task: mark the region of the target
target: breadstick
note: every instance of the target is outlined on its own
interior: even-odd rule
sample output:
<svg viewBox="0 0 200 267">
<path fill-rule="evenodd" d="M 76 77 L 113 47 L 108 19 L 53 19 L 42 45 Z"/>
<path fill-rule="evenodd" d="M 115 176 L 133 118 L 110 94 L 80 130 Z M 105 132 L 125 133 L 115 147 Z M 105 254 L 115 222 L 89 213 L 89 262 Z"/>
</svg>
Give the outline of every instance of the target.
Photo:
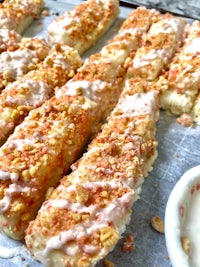
<svg viewBox="0 0 200 267">
<path fill-rule="evenodd" d="M 4 86 L 9 85 L 7 84 L 16 80 L 20 77 L 36 67 L 36 64 L 44 59 L 48 53 L 50 48 L 49 47 L 44 39 L 32 38 L 23 38 L 19 44 L 19 48 L 13 51 L 7 51 L 0 54 L 0 91 L 6 87 Z"/>
<path fill-rule="evenodd" d="M 31 222 L 26 232 L 25 242 L 32 255 L 46 266 L 75 266 L 73 267 L 93 266 L 113 249 L 125 230 L 126 224 L 130 221 L 131 206 L 138 197 L 139 191 L 144 178 L 151 169 L 156 156 L 155 124 L 158 118 L 159 111 L 158 96 L 156 91 L 146 93 L 142 92 L 131 95 L 124 94 L 101 131 L 92 142 L 87 151 L 74 167 L 74 171 L 70 174 L 62 179 L 60 185 L 49 194 L 49 198 L 44 202 L 35 220 Z"/>
<path fill-rule="evenodd" d="M 89 138 L 93 132 L 96 124 L 103 120 L 113 108 L 117 101 L 123 85 L 126 69 L 124 65 L 125 60 L 130 52 L 135 49 L 136 44 L 141 37 L 142 31 L 138 29 L 138 33 L 132 34 L 127 34 L 128 25 L 126 25 L 124 34 L 120 31 L 120 42 L 116 36 L 113 40 L 113 48 L 106 53 L 106 48 L 101 52 L 90 57 L 79 70 L 77 74 L 63 87 L 57 91 L 54 97 L 47 101 L 40 107 L 29 112 L 29 114 L 21 124 L 17 126 L 12 134 L 0 149 L 0 223 L 1 231 L 16 239 L 20 239 L 24 237 L 24 232 L 27 227 L 29 222 L 34 218 L 45 197 L 45 193 L 50 186 L 55 186 L 63 175 L 69 170 L 70 166 L 79 156 Z M 136 18 L 138 13 L 138 25 L 134 24 L 133 28 L 144 28 L 145 21 L 149 26 L 155 15 L 154 11 L 146 11 L 147 16 L 143 18 L 143 23 L 141 23 L 139 13 L 144 14 L 144 9 L 139 9 L 133 12 L 133 17 Z M 131 16 L 127 19 L 130 21 L 130 32 L 132 27 Z M 112 41 L 107 45 L 111 46 Z"/>
<path fill-rule="evenodd" d="M 165 91 L 161 99 L 161 106 L 165 109 L 176 115 L 180 115 L 184 113 L 189 113 L 194 103 L 194 101 L 198 93 L 200 86 L 200 59 L 199 55 L 200 51 L 200 21 L 195 21 L 192 25 L 188 25 L 188 35 L 185 40 L 183 46 L 174 58 L 170 66 L 169 71 L 165 75 L 167 82 L 168 86 L 168 90 Z"/>
<path fill-rule="evenodd" d="M 198 93 L 195 99 L 192 109 L 190 113 L 191 116 L 193 121 L 197 123 L 199 126 L 200 124 L 200 93 Z"/>
<path fill-rule="evenodd" d="M 22 34 L 25 30 L 31 23 L 33 19 L 38 18 L 42 9 L 44 5 L 44 1 L 42 0 L 5 0 L 0 6 L 0 28 L 3 29 L 14 30 L 20 34 Z"/>
<path fill-rule="evenodd" d="M 63 15 L 55 20 L 49 25 L 48 30 L 48 40 L 51 45 L 57 43 L 62 42 L 67 45 L 74 47 L 81 55 L 85 51 L 90 47 L 96 43 L 97 39 L 101 37 L 108 29 L 113 23 L 117 16 L 119 12 L 119 0 L 89 0 L 77 6 L 72 10 L 67 12 Z"/>
<path fill-rule="evenodd" d="M 18 79 L 16 82 L 11 83 L 4 89 L 0 95 L 0 144 L 1 146 L 8 136 L 14 129 L 16 125 L 23 121 L 23 120 L 27 115 L 29 111 L 40 106 L 41 105 L 54 94 L 54 88 L 62 86 L 70 79 L 75 75 L 76 70 L 80 67 L 82 63 L 81 59 L 76 50 L 65 45 L 56 44 L 50 51 L 48 55 L 43 62 L 38 64 L 36 69 L 31 71 L 27 74 Z"/>
<path fill-rule="evenodd" d="M 143 42 L 140 48 L 136 52 L 135 57 L 133 61 L 132 68 L 129 69 L 129 74 L 137 76 L 149 80 L 155 80 L 164 68 L 165 70 L 169 63 L 182 41 L 183 30 L 186 23 L 185 21 L 179 18 L 174 17 L 171 15 L 167 14 L 160 18 L 160 20 L 156 23 L 152 24 L 151 28 L 144 38 Z"/>
</svg>

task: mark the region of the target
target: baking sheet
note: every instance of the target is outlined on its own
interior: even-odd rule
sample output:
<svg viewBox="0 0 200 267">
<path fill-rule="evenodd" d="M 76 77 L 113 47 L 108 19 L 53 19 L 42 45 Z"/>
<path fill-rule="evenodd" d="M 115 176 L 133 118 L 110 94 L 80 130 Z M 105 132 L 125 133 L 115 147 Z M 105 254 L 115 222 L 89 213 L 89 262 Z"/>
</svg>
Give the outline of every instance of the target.
<svg viewBox="0 0 200 267">
<path fill-rule="evenodd" d="M 199 164 L 200 160 L 200 144 L 199 140 L 200 132 L 200 127 L 190 128 L 185 128 L 176 123 L 176 118 L 168 115 L 162 110 L 160 119 L 157 125 L 158 157 L 154 164 L 154 168 L 146 180 L 142 188 L 141 197 L 133 206 L 133 212 L 131 220 L 124 235 L 131 234 L 134 236 L 134 240 L 135 250 L 128 252 L 122 252 L 121 248 L 124 241 L 123 237 L 114 250 L 106 257 L 115 264 L 115 267 L 170 267 L 171 265 L 166 248 L 165 239 L 164 234 L 160 234 L 153 229 L 150 224 L 151 218 L 156 215 L 160 216 L 164 220 L 165 207 L 170 193 L 174 186 L 178 180 L 186 170 Z M 11 253 L 17 254 L 17 256 L 6 259 L 0 257 L 0 267 L 42 267 L 42 264 L 35 261 L 31 257 L 21 243 L 10 239 L 0 233 L 0 255 L 4 254 L 4 249 L 10 249 Z M 51 15 L 34 22 L 24 35 L 28 37 L 33 36 L 41 36 L 45 37 L 47 26 L 57 15 L 73 8 L 77 4 L 81 2 L 77 0 L 73 0 L 73 4 L 66 0 L 60 1 L 46 0 L 47 6 Z M 128 8 L 121 8 L 121 12 L 113 27 L 101 39 L 94 47 L 84 54 L 84 58 L 87 58 L 90 54 L 98 52 L 101 48 L 117 31 L 121 23 L 132 10 Z M 103 260 L 96 267 L 104 267 Z"/>
</svg>

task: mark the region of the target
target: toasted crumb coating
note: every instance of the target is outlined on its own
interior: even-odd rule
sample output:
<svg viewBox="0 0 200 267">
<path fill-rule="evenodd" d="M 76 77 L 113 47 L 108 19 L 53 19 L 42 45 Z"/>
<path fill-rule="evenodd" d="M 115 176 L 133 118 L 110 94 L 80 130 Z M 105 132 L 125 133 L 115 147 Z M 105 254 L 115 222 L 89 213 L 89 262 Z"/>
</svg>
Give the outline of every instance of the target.
<svg viewBox="0 0 200 267">
<path fill-rule="evenodd" d="M 95 44 L 98 39 L 105 33 L 115 20 L 119 12 L 119 0 L 99 0 L 101 1 L 93 0 L 89 0 L 85 2 L 78 5 L 72 10 L 67 12 L 53 21 L 48 28 L 48 40 L 51 45 L 57 43 L 61 42 L 65 44 L 73 47 L 78 50 L 79 53 L 82 54 L 90 47 Z"/>
<path fill-rule="evenodd" d="M 82 61 L 76 50 L 65 45 L 61 45 L 57 44 L 49 51 L 49 53 L 43 62 L 36 64 L 30 72 L 20 78 L 15 82 L 11 83 L 4 89 L 0 95 L 0 144 L 2 145 L 9 135 L 14 130 L 15 126 L 22 122 L 24 118 L 28 115 L 29 111 L 40 106 L 48 99 L 54 95 L 54 90 L 62 86 L 70 79 L 74 76 L 78 68 L 82 65 Z"/>
<path fill-rule="evenodd" d="M 14 81 L 36 67 L 36 64 L 42 61 L 46 57 L 48 53 L 50 48 L 49 46 L 44 39 L 34 38 L 22 38 L 21 42 L 19 43 L 18 44 L 18 48 L 13 51 L 6 51 L 0 54 L 0 91 L 4 89 L 9 83 Z"/>
<path fill-rule="evenodd" d="M 140 39 L 143 32 L 138 30 L 141 34 L 127 35 L 127 25 L 126 31 L 118 33 L 124 38 L 119 42 L 115 36 L 108 46 L 116 42 L 115 49 L 106 53 L 106 46 L 97 54 L 90 57 L 83 65 L 75 76 L 60 89 L 56 91 L 55 96 L 45 102 L 42 106 L 30 111 L 28 115 L 22 123 L 16 127 L 13 133 L 0 149 L 0 188 L 2 193 L 0 203 L 0 223 L 1 231 L 16 239 L 20 239 L 24 237 L 24 232 L 30 222 L 35 216 L 44 199 L 46 191 L 52 186 L 56 186 L 62 176 L 70 169 L 70 165 L 78 158 L 86 143 L 96 129 L 96 125 L 104 120 L 116 104 L 124 84 L 126 69 L 124 65 L 126 59 L 130 52 L 134 50 L 139 37 Z M 154 11 L 149 11 L 150 16 L 146 19 L 149 26 L 155 13 Z M 137 10 L 133 12 L 134 17 L 136 12 L 142 12 Z M 138 27 L 142 23 L 138 22 Z M 131 30 L 132 24 L 129 25 Z"/>
<path fill-rule="evenodd" d="M 0 29 L 0 53 L 4 52 L 5 51 L 13 51 L 17 49 L 18 47 L 19 42 L 20 42 L 22 37 L 18 33 L 13 30 L 4 29 Z"/>
<path fill-rule="evenodd" d="M 157 154 L 156 152 L 155 125 L 158 119 L 159 106 L 158 101 L 158 93 L 154 90 L 146 93 L 141 92 L 130 95 L 124 93 L 103 127 L 101 132 L 93 140 L 89 146 L 88 150 L 78 162 L 73 165 L 73 170 L 69 175 L 62 178 L 59 186 L 55 190 L 50 190 L 46 200 L 39 211 L 35 220 L 30 223 L 26 232 L 25 241 L 28 248 L 35 258 L 46 265 L 67 266 L 81 267 L 82 266 L 94 266 L 98 261 L 106 256 L 114 247 L 125 230 L 126 225 L 129 221 L 131 212 L 131 207 L 137 198 L 144 178 L 151 169 Z"/>
<path fill-rule="evenodd" d="M 157 22 L 153 23 L 147 34 L 144 36 L 142 44 L 140 48 L 136 51 L 132 65 L 132 66 L 129 70 L 129 76 L 138 76 L 142 78 L 150 81 L 156 79 L 160 75 L 163 70 L 167 68 L 171 60 L 181 43 L 182 43 L 184 27 L 186 23 L 184 20 L 175 17 L 169 14 L 168 14 L 161 17 Z"/>
<path fill-rule="evenodd" d="M 0 6 L 0 28 L 3 29 L 13 30 L 21 34 L 23 33 L 33 20 L 34 18 L 38 18 L 42 9 L 44 5 L 44 1 L 42 0 L 5 0 Z"/>
<path fill-rule="evenodd" d="M 182 46 L 177 53 L 169 67 L 169 70 L 165 73 L 165 77 L 167 84 L 167 89 L 164 93 L 161 99 L 161 107 L 176 115 L 179 115 L 192 112 L 192 116 L 196 122 L 198 119 L 198 111 L 196 114 L 196 108 L 193 109 L 193 106 L 199 91 L 200 85 L 200 74 L 199 70 L 200 66 L 200 56 L 199 58 L 200 50 L 200 21 L 194 21 L 192 25 L 187 25 L 186 32 L 186 37 Z"/>
</svg>

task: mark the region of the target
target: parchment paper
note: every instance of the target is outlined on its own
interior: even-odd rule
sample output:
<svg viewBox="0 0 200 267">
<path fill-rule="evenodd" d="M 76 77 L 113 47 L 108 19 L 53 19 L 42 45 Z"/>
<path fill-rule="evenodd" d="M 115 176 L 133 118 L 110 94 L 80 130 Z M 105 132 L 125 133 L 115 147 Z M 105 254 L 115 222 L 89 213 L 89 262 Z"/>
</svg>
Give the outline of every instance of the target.
<svg viewBox="0 0 200 267">
<path fill-rule="evenodd" d="M 200 127 L 190 128 L 185 128 L 176 123 L 176 118 L 172 116 L 167 115 L 165 111 L 161 111 L 160 119 L 157 125 L 158 157 L 154 165 L 154 169 L 146 179 L 141 192 L 141 198 L 134 204 L 132 218 L 123 237 L 114 250 L 106 257 L 115 264 L 115 267 L 170 267 L 171 265 L 166 248 L 164 235 L 157 232 L 151 227 L 150 222 L 153 216 L 158 215 L 164 220 L 165 209 L 168 198 L 171 191 L 178 180 L 186 170 L 199 164 L 200 162 L 200 144 L 199 140 L 200 134 Z M 73 8 L 74 4 L 75 5 L 81 2 L 76 0 L 71 4 L 72 1 L 62 0 L 54 1 L 46 0 L 46 6 L 49 10 L 51 15 L 40 19 L 34 22 L 25 33 L 24 36 L 41 36 L 46 37 L 46 32 L 47 26 L 57 15 Z M 41 267 L 43 265 L 33 260 L 21 243 L 10 239 L 0 233 L 0 249 L 3 247 L 8 248 L 19 247 L 20 252 L 17 256 L 7 259 L 0 258 L 0 267 L 7 267 Z M 128 8 L 121 8 L 121 12 L 115 24 L 101 39 L 94 47 L 85 53 L 83 57 L 87 58 L 90 54 L 98 52 L 101 48 L 118 30 L 121 23 L 132 10 Z M 122 245 L 127 234 L 132 234 L 134 237 L 135 250 L 128 252 L 121 252 Z M 104 267 L 103 260 L 96 267 Z"/>
</svg>

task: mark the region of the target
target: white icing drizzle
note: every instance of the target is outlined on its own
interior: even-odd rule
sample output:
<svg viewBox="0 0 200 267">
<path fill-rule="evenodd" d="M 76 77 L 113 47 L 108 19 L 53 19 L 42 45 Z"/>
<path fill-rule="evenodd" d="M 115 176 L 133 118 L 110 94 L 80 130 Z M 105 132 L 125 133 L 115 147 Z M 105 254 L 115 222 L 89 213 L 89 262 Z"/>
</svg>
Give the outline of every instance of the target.
<svg viewBox="0 0 200 267">
<path fill-rule="evenodd" d="M 5 190 L 5 194 L 3 198 L 3 199 L 0 200 L 0 214 L 2 214 L 8 210 L 6 209 L 8 209 L 12 199 L 12 195 L 15 193 L 29 193 L 31 192 L 31 188 L 29 187 L 21 186 L 16 184 L 12 184 L 6 189 Z"/>
<path fill-rule="evenodd" d="M 53 237 L 47 241 L 46 247 L 43 253 L 44 257 L 48 256 L 48 255 L 52 250 L 56 249 L 60 249 L 65 251 L 66 254 L 69 250 L 70 245 L 66 247 L 66 243 L 70 241 L 76 240 L 84 236 L 90 235 L 94 230 L 103 228 L 103 227 L 107 226 L 107 223 L 99 223 L 94 221 L 92 222 L 83 224 L 75 225 L 73 228 L 66 231 L 61 232 L 59 235 Z M 74 252 L 70 249 L 70 253 L 74 255 L 77 253 L 77 247 Z M 82 247 L 83 251 L 85 251 L 85 246 Z"/>
<path fill-rule="evenodd" d="M 194 39 L 185 47 L 183 52 L 187 54 L 188 53 L 192 53 L 193 55 L 197 53 L 200 53 L 200 38 L 196 38 Z"/>
<path fill-rule="evenodd" d="M 168 33 L 166 34 L 174 33 L 176 34 L 180 32 L 180 27 L 182 23 L 181 23 L 179 19 L 175 18 L 171 18 L 169 19 L 165 19 L 153 24 L 152 25 L 149 31 L 150 34 L 155 35 L 161 33 Z"/>
<path fill-rule="evenodd" d="M 21 81 L 17 81 L 8 85 L 4 91 L 2 92 L 3 96 L 4 94 L 8 94 L 8 95 L 5 100 L 6 102 L 17 105 L 22 105 L 34 107 L 37 107 L 44 103 L 51 95 L 52 91 L 53 90 L 51 85 L 47 84 L 46 82 L 33 80 L 29 79 L 31 80 Z M 9 93 L 12 89 L 13 88 L 19 92 L 16 96 L 12 97 Z M 20 93 L 20 91 L 18 91 L 22 88 L 26 88 L 26 92 L 24 93 Z"/>
<path fill-rule="evenodd" d="M 70 229 L 66 231 L 61 232 L 57 235 L 52 237 L 48 240 L 46 244 L 46 248 L 42 251 L 36 253 L 37 259 L 44 263 L 48 263 L 48 256 L 51 252 L 51 251 L 59 249 L 64 251 L 67 254 L 71 255 L 75 255 L 80 249 L 85 252 L 92 254 L 98 252 L 98 247 L 91 246 L 85 245 L 78 248 L 78 244 L 71 246 L 71 244 L 65 244 L 70 241 L 75 241 L 80 238 L 86 236 L 91 235 L 94 230 L 102 228 L 109 225 L 108 224 L 111 220 L 115 224 L 125 213 L 128 207 L 131 207 L 133 201 L 133 197 L 134 193 L 132 191 L 125 194 L 120 198 L 115 199 L 105 208 L 98 208 L 97 206 L 95 211 L 94 209 L 94 215 L 97 216 L 97 220 L 94 220 L 94 218 L 81 224 L 77 224 Z"/>
<path fill-rule="evenodd" d="M 10 36 L 9 32 L 10 33 L 11 32 L 7 29 L 0 29 L 0 38 L 3 42 L 9 40 Z"/>
<path fill-rule="evenodd" d="M 78 203 L 73 203 L 66 199 L 50 199 L 46 201 L 45 201 L 44 205 L 41 208 L 39 212 L 41 212 L 49 208 L 49 207 L 56 208 L 72 210 L 75 212 L 84 213 L 90 213 L 91 215 L 97 212 L 96 208 L 94 205 L 90 206 L 86 206 L 83 204 L 76 202 Z M 113 190 L 119 187 L 121 187 L 121 183 L 114 181 L 103 181 L 101 182 L 88 182 L 84 184 L 84 188 L 89 189 L 99 187 L 103 187 L 108 186 Z M 76 191 L 76 184 L 74 184 L 66 188 L 63 188 L 64 191 L 65 189 L 67 193 L 74 191 Z"/>
<path fill-rule="evenodd" d="M 168 19 L 162 20 L 152 25 L 150 29 L 148 34 L 149 38 L 153 38 L 154 35 L 161 33 L 169 34 L 171 33 L 175 34 L 175 39 L 174 44 L 170 47 L 172 48 L 165 49 L 159 48 L 161 49 L 153 49 L 149 51 L 148 52 L 148 53 L 143 55 L 143 50 L 139 49 L 133 61 L 133 67 L 137 69 L 138 68 L 148 65 L 152 65 L 156 64 L 153 61 L 158 58 L 162 59 L 163 63 L 168 63 L 169 58 L 171 57 L 174 51 L 174 48 L 177 47 L 178 43 L 184 27 L 184 25 L 181 21 L 181 20 L 174 18 L 170 18 L 172 19 Z"/>
<path fill-rule="evenodd" d="M 21 76 L 27 72 L 29 64 L 32 63 L 34 57 L 35 59 L 37 51 L 23 48 L 22 50 L 18 49 L 12 52 L 7 52 L 9 51 L 3 52 L 0 56 L 0 72 L 5 73 L 3 72 L 8 71 L 11 77 L 14 79 Z"/>
<path fill-rule="evenodd" d="M 142 28 L 126 28 L 128 29 L 124 29 L 118 32 L 120 33 L 116 36 L 120 36 L 118 37 L 123 36 L 124 36 L 128 34 L 131 34 L 129 35 L 133 36 L 137 34 L 142 34 L 143 31 Z"/>
<path fill-rule="evenodd" d="M 99 0 L 95 0 L 95 1 L 98 5 L 102 4 L 105 10 L 108 9 L 109 9 L 110 5 L 110 1 Z"/>
<path fill-rule="evenodd" d="M 13 31 L 11 31 L 7 29 L 0 29 L 0 48 L 2 49 L 6 49 L 7 46 L 12 45 L 13 41 L 15 42 L 13 43 L 16 43 L 20 41 L 21 40 L 21 36 L 15 32 Z M 16 39 L 12 40 L 12 33 L 15 38 Z"/>
<path fill-rule="evenodd" d="M 0 180 L 4 181 L 9 180 L 13 181 L 11 182 L 16 182 L 18 180 L 19 176 L 19 174 L 15 172 L 12 173 L 7 171 L 0 170 Z"/>
<path fill-rule="evenodd" d="M 99 249 L 97 247 L 90 245 L 85 245 L 84 248 L 84 252 L 89 254 L 93 254 L 97 253 Z"/>
<path fill-rule="evenodd" d="M 133 61 L 133 67 L 136 68 L 136 69 L 150 64 L 152 65 L 155 63 L 151 60 L 154 60 L 158 58 L 162 59 L 165 62 L 167 62 L 170 57 L 171 57 L 172 51 L 171 49 L 159 49 L 157 50 L 153 49 L 149 51 L 148 52 L 148 53 L 144 55 L 142 55 L 136 54 L 136 55 Z"/>
<path fill-rule="evenodd" d="M 42 150 L 47 150 L 48 148 L 48 153 L 50 153 L 55 154 L 56 152 L 53 146 L 52 150 L 50 145 L 47 149 L 47 147 L 45 141 L 47 141 L 53 138 L 59 138 L 62 136 L 63 128 L 67 127 L 64 125 L 62 121 L 51 120 L 51 122 L 49 121 L 51 125 L 51 130 L 49 130 L 48 134 L 43 134 L 42 130 L 44 126 L 42 122 L 34 120 L 34 123 L 37 123 L 37 128 L 34 132 L 32 136 L 22 139 L 15 138 L 16 135 L 17 137 L 18 136 L 18 132 L 20 133 L 22 129 L 26 132 L 32 122 L 32 120 L 27 120 L 25 119 L 22 123 L 15 128 L 15 137 L 11 135 L 10 137 L 6 143 L 4 143 L 3 147 L 6 148 L 13 150 L 16 149 L 20 151 L 23 151 L 25 146 L 30 146 L 33 148 L 41 149 Z M 31 114 L 31 110 L 29 114 L 30 116 Z M 31 116 L 28 117 L 31 118 Z"/>
<path fill-rule="evenodd" d="M 121 30 L 117 36 L 118 37 L 124 37 L 124 39 L 122 40 L 118 40 L 118 38 L 109 44 L 104 47 L 100 52 L 103 57 L 107 57 L 117 66 L 123 62 L 128 55 L 129 51 L 130 53 L 130 49 L 132 50 L 137 48 L 138 42 L 137 43 L 139 36 L 141 36 L 144 30 L 145 29 L 139 28 L 130 28 L 128 29 Z M 118 46 L 118 49 L 112 49 L 112 46 Z M 126 36 L 126 34 L 130 34 L 128 39 Z M 126 46 L 126 50 L 125 48 Z"/>
<path fill-rule="evenodd" d="M 2 118 L 0 120 L 0 126 L 2 129 L 0 130 L 4 132 L 5 130 L 5 132 L 9 131 L 9 129 L 13 127 L 12 124 L 11 124 L 4 120 L 3 115 Z"/>
<path fill-rule="evenodd" d="M 57 98 L 62 97 L 62 94 L 65 93 L 65 95 L 69 95 L 73 96 L 82 94 L 85 97 L 95 102 L 99 102 L 99 101 L 101 98 L 102 91 L 106 89 L 105 88 L 109 86 L 109 83 L 99 80 L 91 81 L 87 81 L 81 80 L 83 81 L 72 81 L 68 83 L 66 87 L 64 87 L 64 90 L 59 90 L 56 92 L 56 96 Z"/>
<path fill-rule="evenodd" d="M 49 207 L 64 209 L 69 209 L 75 212 L 84 213 L 93 213 L 95 209 L 95 206 L 87 207 L 80 203 L 72 203 L 68 200 L 62 199 L 57 199 L 55 200 L 49 200 L 45 203 L 44 207 L 41 208 L 40 212 Z"/>
<path fill-rule="evenodd" d="M 80 22 L 80 19 L 77 15 L 76 17 L 76 13 L 75 10 L 70 10 L 72 11 L 67 11 L 62 17 L 53 21 L 51 25 L 50 23 L 48 30 L 52 30 L 52 29 L 58 32 L 59 29 L 67 30 L 65 29 L 67 26 L 71 26 L 73 22 L 75 25 Z"/>
<path fill-rule="evenodd" d="M 118 221 L 119 217 L 120 219 L 123 213 L 124 215 L 128 207 L 132 207 L 131 206 L 133 202 L 133 192 L 129 192 L 125 194 L 120 198 L 117 198 L 113 200 L 110 204 L 103 209 L 99 209 L 96 214 L 98 218 L 98 222 L 99 221 L 105 222 L 103 221 L 109 222 L 113 222 L 114 224 L 115 225 Z"/>
<path fill-rule="evenodd" d="M 127 96 L 120 102 L 119 103 L 114 111 L 113 110 L 114 116 L 116 111 L 118 115 L 119 110 L 120 112 L 121 110 L 122 114 L 118 116 L 138 116 L 144 114 L 151 114 L 153 109 L 155 106 L 155 100 L 156 92 L 150 92 L 146 93 L 138 93 L 131 96 Z"/>
<path fill-rule="evenodd" d="M 74 10 L 64 13 L 63 17 L 53 21 L 48 27 L 48 39 L 51 44 L 61 42 L 68 44 L 72 41 L 70 41 L 71 35 L 70 37 L 71 32 L 76 28 L 74 26 L 70 27 L 67 26 L 73 25 L 77 25 L 80 24 L 80 18 L 77 16 L 74 17 Z"/>
<path fill-rule="evenodd" d="M 66 61 L 68 61 L 67 57 L 62 54 L 63 53 L 58 53 L 57 51 L 53 51 L 55 52 L 48 54 L 50 55 L 46 57 L 44 61 L 44 66 L 49 66 L 48 64 L 48 60 L 51 59 L 55 67 L 56 66 L 60 66 L 60 67 L 68 69 L 68 68 L 72 66 Z M 62 46 L 62 49 L 65 50 L 65 54 L 68 51 L 74 51 L 71 48 L 65 45 L 66 46 Z M 70 54 L 69 57 L 70 59 Z"/>
<path fill-rule="evenodd" d="M 34 146 L 35 140 L 33 138 L 29 139 L 30 138 L 27 138 L 23 139 L 13 139 L 11 140 L 7 143 L 4 144 L 8 146 L 8 148 L 13 149 L 17 149 L 19 151 L 23 151 L 25 146 Z"/>
<path fill-rule="evenodd" d="M 110 58 L 111 55 L 114 55 L 120 53 L 124 54 L 127 53 L 124 48 L 125 46 L 127 47 L 131 45 L 132 43 L 132 39 L 127 39 L 129 38 L 121 40 L 116 40 L 115 42 L 111 42 L 111 43 L 104 47 L 103 48 L 100 53 L 102 54 L 100 55 Z M 118 49 L 112 49 L 113 46 L 118 46 Z M 110 48 L 111 46 L 111 50 Z"/>
</svg>

